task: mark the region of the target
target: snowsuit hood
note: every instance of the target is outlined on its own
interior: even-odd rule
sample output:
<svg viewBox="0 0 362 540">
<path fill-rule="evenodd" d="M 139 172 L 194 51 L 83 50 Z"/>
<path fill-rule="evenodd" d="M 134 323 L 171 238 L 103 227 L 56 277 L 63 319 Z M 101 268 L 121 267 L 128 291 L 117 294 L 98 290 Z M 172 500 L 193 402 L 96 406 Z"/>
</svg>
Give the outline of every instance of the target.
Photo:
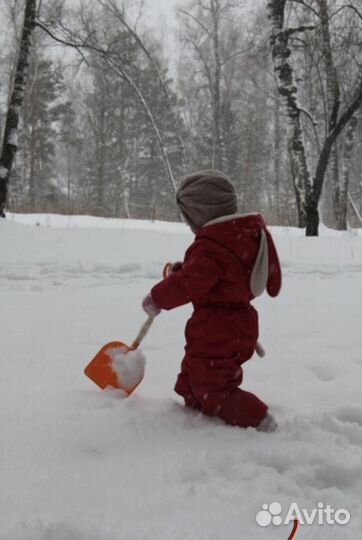
<svg viewBox="0 0 362 540">
<path fill-rule="evenodd" d="M 239 259 L 250 274 L 250 290 L 254 297 L 260 296 L 266 289 L 270 296 L 277 296 L 281 287 L 281 269 L 274 243 L 263 218 L 260 214 L 236 214 L 220 217 L 208 222 L 196 232 L 196 240 L 204 238 L 216 243 L 235 255 Z"/>
</svg>

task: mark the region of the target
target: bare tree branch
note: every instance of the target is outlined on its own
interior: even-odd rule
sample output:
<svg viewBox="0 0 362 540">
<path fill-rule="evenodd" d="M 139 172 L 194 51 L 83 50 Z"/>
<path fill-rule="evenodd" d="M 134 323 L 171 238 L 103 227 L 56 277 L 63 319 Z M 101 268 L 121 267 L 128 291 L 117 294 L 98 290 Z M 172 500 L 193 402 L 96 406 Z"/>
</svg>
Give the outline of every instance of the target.
<svg viewBox="0 0 362 540">
<path fill-rule="evenodd" d="M 303 32 L 316 29 L 316 26 L 312 25 L 301 25 L 303 26 L 293 28 L 289 28 L 284 31 L 287 36 L 290 36 L 295 34 L 296 33 L 303 33 Z"/>
<path fill-rule="evenodd" d="M 245 49 L 238 51 L 237 51 L 228 57 L 224 59 L 224 61 L 220 63 L 222 67 L 228 63 L 231 60 L 238 56 L 245 54 L 251 50 L 255 48 L 254 47 L 253 45 Z"/>
<path fill-rule="evenodd" d="M 362 12 L 359 11 L 354 5 L 350 4 L 342 6 L 332 14 L 330 15 L 330 19 L 331 19 L 337 15 L 342 11 L 346 9 L 350 9 L 354 11 L 361 20 L 362 20 Z"/>
<path fill-rule="evenodd" d="M 47 27 L 45 23 L 41 22 L 39 19 L 35 21 L 35 25 L 47 33 L 49 37 L 50 37 L 55 41 L 63 45 L 74 48 L 80 55 L 81 56 L 83 61 L 89 66 L 89 63 L 87 59 L 81 49 L 87 45 L 84 41 L 81 45 L 75 45 L 70 43 L 70 42 L 58 37 Z"/>
<path fill-rule="evenodd" d="M 318 17 L 319 17 L 319 15 L 317 11 L 310 5 L 308 4 L 303 0 L 288 0 L 291 2 L 299 4 L 305 7 L 310 10 Z"/>
<path fill-rule="evenodd" d="M 150 53 L 149 49 L 136 31 L 130 26 L 122 12 L 118 8 L 117 3 L 113 0 L 106 2 L 102 0 L 98 0 L 98 3 L 105 9 L 111 10 L 112 14 L 126 29 L 149 60 L 157 75 L 166 99 L 166 104 L 168 109 L 172 114 L 179 130 L 180 130 L 180 127 L 177 115 L 172 107 L 170 95 L 168 87 L 163 75 L 161 67 L 155 57 L 155 56 Z M 187 163 L 185 145 L 181 137 L 178 134 L 176 137 L 180 144 L 183 168 L 186 175 L 186 161 Z"/>
<path fill-rule="evenodd" d="M 299 110 L 307 116 L 310 120 L 314 127 L 319 125 L 319 123 L 312 115 L 308 110 L 300 106 L 299 105 Z"/>
<path fill-rule="evenodd" d="M 329 156 L 333 146 L 338 137 L 354 114 L 355 114 L 362 105 L 362 77 L 356 90 L 354 98 L 348 107 L 343 112 L 335 126 L 330 132 L 325 141 L 317 166 L 314 185 L 314 191 L 319 200 L 322 189 L 325 169 L 328 162 Z"/>
<path fill-rule="evenodd" d="M 79 42 L 76 37 L 67 40 L 57 36 L 42 23 L 40 23 L 42 28 L 48 33 L 48 35 L 60 43 L 69 47 L 73 48 L 79 52 L 83 49 L 95 52 L 101 56 L 107 63 L 110 68 L 119 76 L 125 80 L 134 91 L 142 104 L 151 123 L 159 146 L 164 166 L 173 189 L 176 193 L 177 188 L 174 176 L 160 132 L 154 117 L 142 92 L 134 80 L 126 71 L 119 62 L 119 59 L 107 49 L 104 49 L 90 42 L 89 36 L 87 36 Z"/>
<path fill-rule="evenodd" d="M 189 17 L 199 26 L 203 29 L 206 34 L 211 38 L 212 37 L 212 33 L 209 30 L 200 20 L 190 13 L 183 9 L 179 8 L 177 11 L 180 13 Z"/>
</svg>

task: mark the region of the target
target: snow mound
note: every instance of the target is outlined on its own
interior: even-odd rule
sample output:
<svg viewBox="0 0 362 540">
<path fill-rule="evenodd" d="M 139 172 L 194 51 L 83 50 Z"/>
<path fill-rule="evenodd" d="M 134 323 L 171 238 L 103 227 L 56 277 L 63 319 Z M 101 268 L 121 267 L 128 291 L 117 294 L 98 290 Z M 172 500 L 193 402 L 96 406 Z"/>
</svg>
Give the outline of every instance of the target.
<svg viewBox="0 0 362 540">
<path fill-rule="evenodd" d="M 117 531 L 107 534 L 103 528 L 96 528 L 85 523 L 79 524 L 72 523 L 68 521 L 56 521 L 52 523 L 47 523 L 40 520 L 34 522 L 22 522 L 12 526 L 8 529 L 0 533 L 0 540 L 100 540 L 122 540 Z"/>
<path fill-rule="evenodd" d="M 125 390 L 130 390 L 140 383 L 144 376 L 146 360 L 145 356 L 140 349 L 129 351 L 121 347 L 117 347 L 108 351 L 108 355 L 112 361 L 112 369 L 116 374 L 119 382 Z"/>
</svg>

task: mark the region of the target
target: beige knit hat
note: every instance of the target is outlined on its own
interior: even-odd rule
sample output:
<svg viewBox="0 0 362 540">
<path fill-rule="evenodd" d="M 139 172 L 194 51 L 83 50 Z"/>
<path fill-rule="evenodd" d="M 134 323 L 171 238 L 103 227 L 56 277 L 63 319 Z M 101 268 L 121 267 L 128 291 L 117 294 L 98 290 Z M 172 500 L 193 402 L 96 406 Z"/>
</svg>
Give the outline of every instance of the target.
<svg viewBox="0 0 362 540">
<path fill-rule="evenodd" d="M 199 171 L 185 177 L 181 183 L 176 195 L 178 206 L 185 220 L 193 230 L 200 228 L 208 222 L 216 218 L 232 214 L 237 211 L 237 199 L 234 186 L 228 176 L 217 170 L 209 170 Z"/>
</svg>

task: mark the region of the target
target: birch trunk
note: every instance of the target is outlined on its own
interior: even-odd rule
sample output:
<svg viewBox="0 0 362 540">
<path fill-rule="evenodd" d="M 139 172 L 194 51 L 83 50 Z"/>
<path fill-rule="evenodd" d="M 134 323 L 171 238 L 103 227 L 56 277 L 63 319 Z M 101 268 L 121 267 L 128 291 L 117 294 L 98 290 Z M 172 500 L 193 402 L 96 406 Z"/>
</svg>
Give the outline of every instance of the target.
<svg viewBox="0 0 362 540">
<path fill-rule="evenodd" d="M 213 151 L 214 161 L 213 166 L 221 170 L 226 170 L 227 164 L 224 139 L 222 131 L 221 118 L 221 63 L 220 54 L 219 31 L 220 8 L 220 4 L 219 0 L 210 0 L 210 6 L 213 23 L 213 30 L 212 34 L 214 59 L 214 77 L 212 93 L 213 97 L 214 124 Z"/>
<path fill-rule="evenodd" d="M 269 0 L 267 5 L 268 13 L 272 26 L 271 44 L 274 67 L 277 76 L 278 86 L 278 90 L 283 100 L 289 122 L 288 128 L 289 148 L 291 166 L 294 183 L 298 213 L 298 226 L 303 228 L 306 224 L 306 209 L 307 199 L 311 196 L 312 190 L 311 178 L 307 162 L 306 153 L 303 136 L 301 120 L 301 112 L 298 103 L 297 88 L 295 83 L 293 69 L 289 60 L 291 53 L 288 43 L 289 38 L 289 34 L 288 30 L 284 28 L 284 12 L 286 0 Z"/>
<path fill-rule="evenodd" d="M 334 87 L 333 91 L 335 97 L 332 109 L 329 115 L 329 120 L 325 140 L 320 152 L 314 177 L 312 181 L 308 169 L 300 119 L 300 109 L 297 102 L 297 90 L 294 79 L 292 66 L 288 60 L 291 54 L 288 44 L 288 38 L 291 33 L 308 29 L 308 26 L 289 30 L 284 28 L 284 13 L 286 0 L 269 0 L 267 7 L 272 26 L 271 45 L 275 69 L 278 77 L 278 86 L 280 94 L 285 98 L 286 109 L 293 132 L 290 142 L 290 149 L 292 166 L 296 179 L 297 200 L 298 205 L 304 203 L 304 214 L 307 236 L 318 236 L 319 222 L 319 215 L 318 206 L 327 169 L 329 165 L 332 152 L 338 138 L 351 119 L 362 104 L 362 79 L 360 75 L 350 104 L 345 107 L 344 111 L 340 114 L 339 88 Z M 330 78 L 330 92 L 332 96 L 332 85 L 336 84 L 336 74 L 334 70 Z M 320 0 L 321 7 L 324 0 Z M 325 24 L 328 24 L 328 15 Z"/>
<path fill-rule="evenodd" d="M 19 113 L 23 102 L 27 80 L 29 59 L 31 44 L 31 36 L 35 25 L 36 5 L 36 0 L 26 0 L 25 6 L 23 27 L 22 32 L 19 52 L 15 74 L 15 78 L 8 109 L 6 120 L 0 160 L 0 217 L 5 217 L 5 210 L 7 199 L 9 179 L 15 155 L 18 147 L 17 140 L 17 135 L 19 120 Z"/>
</svg>

